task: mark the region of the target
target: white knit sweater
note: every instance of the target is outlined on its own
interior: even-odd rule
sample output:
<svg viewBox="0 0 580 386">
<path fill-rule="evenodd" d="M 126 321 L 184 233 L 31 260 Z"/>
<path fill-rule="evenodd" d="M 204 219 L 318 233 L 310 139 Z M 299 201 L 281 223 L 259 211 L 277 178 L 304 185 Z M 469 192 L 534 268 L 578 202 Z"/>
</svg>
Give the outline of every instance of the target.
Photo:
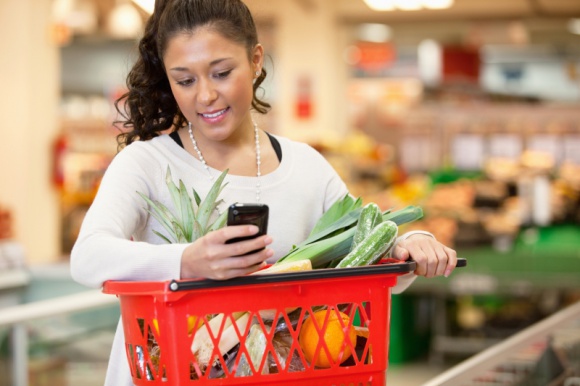
<svg viewBox="0 0 580 386">
<path fill-rule="evenodd" d="M 150 140 L 131 144 L 116 156 L 106 171 L 97 195 L 84 220 L 76 243 L 71 254 L 71 274 L 75 280 L 89 287 L 100 288 L 106 280 L 137 281 L 160 281 L 180 278 L 180 263 L 185 244 L 166 244 L 152 230 L 164 232 L 162 226 L 147 213 L 145 201 L 136 193 L 141 192 L 173 209 L 173 205 L 165 182 L 166 171 L 169 165 L 175 183 L 181 178 L 187 187 L 193 187 L 204 198 L 212 184 L 202 164 L 166 134 Z M 316 151 L 308 145 L 277 136 L 283 155 L 281 164 L 274 172 L 261 176 L 261 202 L 269 206 L 270 214 L 268 234 L 274 239 L 270 247 L 275 251 L 272 262 L 286 254 L 292 246 L 304 240 L 320 216 L 336 201 L 348 193 L 346 185 L 327 161 Z M 124 347 L 123 326 L 119 323 L 114 342 L 107 375 L 106 385 L 117 386 L 132 385 Z M 229 176 L 225 177 L 227 185 L 222 192 L 222 210 L 234 202 L 255 202 L 256 177 Z M 394 292 L 399 292 L 408 286 L 414 277 L 400 277 Z M 211 169 L 212 175 L 218 176 L 220 171 Z"/>
</svg>

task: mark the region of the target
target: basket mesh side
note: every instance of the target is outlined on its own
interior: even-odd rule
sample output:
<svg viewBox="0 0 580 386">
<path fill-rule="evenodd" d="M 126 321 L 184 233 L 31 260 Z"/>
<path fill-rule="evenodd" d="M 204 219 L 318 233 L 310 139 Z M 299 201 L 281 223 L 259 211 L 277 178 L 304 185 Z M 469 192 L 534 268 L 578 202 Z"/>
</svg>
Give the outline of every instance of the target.
<svg viewBox="0 0 580 386">
<path fill-rule="evenodd" d="M 255 384 L 338 386 L 347 385 L 384 385 L 387 363 L 391 280 L 353 277 L 334 281 L 326 280 L 268 286 L 247 286 L 180 293 L 173 298 L 171 293 L 160 296 L 120 296 L 128 359 L 135 385 L 212 385 L 232 385 Z"/>
</svg>

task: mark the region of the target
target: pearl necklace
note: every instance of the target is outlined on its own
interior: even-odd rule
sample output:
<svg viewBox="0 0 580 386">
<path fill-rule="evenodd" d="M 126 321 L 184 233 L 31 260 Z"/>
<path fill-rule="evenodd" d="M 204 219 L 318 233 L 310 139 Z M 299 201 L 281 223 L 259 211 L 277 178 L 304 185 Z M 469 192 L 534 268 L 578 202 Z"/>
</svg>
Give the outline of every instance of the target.
<svg viewBox="0 0 580 386">
<path fill-rule="evenodd" d="M 260 178 L 261 176 L 261 157 L 259 135 L 258 127 L 256 123 L 252 120 L 254 128 L 255 139 L 256 159 L 257 171 L 256 175 L 257 179 L 256 188 L 256 202 L 260 202 L 261 190 Z M 213 183 L 214 178 L 208 166 L 206 161 L 201 152 L 193 135 L 192 125 L 191 122 L 188 122 L 188 130 L 190 139 L 197 154 L 199 159 L 207 172 L 210 179 Z"/>
</svg>

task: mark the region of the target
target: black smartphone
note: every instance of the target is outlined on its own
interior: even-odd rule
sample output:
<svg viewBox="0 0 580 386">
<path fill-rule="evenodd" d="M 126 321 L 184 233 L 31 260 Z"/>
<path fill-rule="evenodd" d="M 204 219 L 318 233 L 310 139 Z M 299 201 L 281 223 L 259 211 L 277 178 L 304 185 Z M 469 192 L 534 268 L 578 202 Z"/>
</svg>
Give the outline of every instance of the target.
<svg viewBox="0 0 580 386">
<path fill-rule="evenodd" d="M 228 209 L 227 225 L 237 225 L 250 224 L 258 226 L 259 230 L 257 234 L 251 236 L 235 238 L 227 240 L 227 244 L 254 238 L 266 234 L 268 225 L 269 210 L 268 205 L 256 203 L 234 203 Z M 254 253 L 260 250 L 257 250 L 246 253 L 249 254 Z"/>
</svg>

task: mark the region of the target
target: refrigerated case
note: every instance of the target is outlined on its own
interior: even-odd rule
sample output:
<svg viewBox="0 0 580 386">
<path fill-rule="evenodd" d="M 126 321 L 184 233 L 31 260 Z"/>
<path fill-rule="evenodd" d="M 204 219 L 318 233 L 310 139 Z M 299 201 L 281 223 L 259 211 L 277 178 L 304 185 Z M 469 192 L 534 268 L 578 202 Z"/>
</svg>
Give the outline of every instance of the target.
<svg viewBox="0 0 580 386">
<path fill-rule="evenodd" d="M 571 386 L 580 385 L 580 301 L 535 324 L 470 358 L 422 385 L 423 386 L 533 386 Z"/>
</svg>

